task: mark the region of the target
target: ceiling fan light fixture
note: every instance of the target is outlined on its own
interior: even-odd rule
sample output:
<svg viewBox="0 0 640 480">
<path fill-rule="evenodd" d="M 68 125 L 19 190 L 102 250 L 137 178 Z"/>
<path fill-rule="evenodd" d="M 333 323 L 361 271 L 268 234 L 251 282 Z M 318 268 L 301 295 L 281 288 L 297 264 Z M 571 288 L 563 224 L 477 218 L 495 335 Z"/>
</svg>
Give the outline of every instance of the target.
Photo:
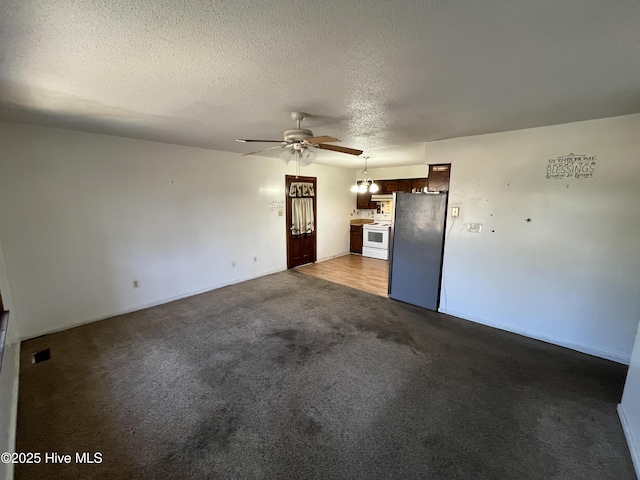
<svg viewBox="0 0 640 480">
<path fill-rule="evenodd" d="M 302 128 L 300 125 L 302 120 L 309 115 L 302 112 L 292 112 L 291 117 L 296 123 L 296 129 L 289 129 L 284 131 L 284 140 L 272 140 L 239 138 L 235 141 L 245 143 L 251 142 L 264 143 L 276 143 L 280 145 L 248 153 L 242 155 L 252 155 L 259 154 L 265 151 L 282 148 L 283 150 L 280 157 L 287 166 L 293 160 L 297 161 L 298 167 L 310 165 L 315 159 L 316 155 L 315 148 L 326 150 L 352 155 L 359 156 L 363 153 L 362 150 L 333 145 L 332 142 L 341 142 L 337 138 L 327 135 L 315 136 L 311 130 Z"/>
<path fill-rule="evenodd" d="M 279 155 L 282 161 L 287 165 L 294 159 L 294 151 L 291 149 L 283 149 L 283 150 Z"/>
<path fill-rule="evenodd" d="M 315 151 L 309 150 L 308 148 L 304 148 L 301 152 L 299 161 L 300 161 L 300 166 L 305 167 L 313 163 L 316 158 L 317 155 Z"/>
</svg>

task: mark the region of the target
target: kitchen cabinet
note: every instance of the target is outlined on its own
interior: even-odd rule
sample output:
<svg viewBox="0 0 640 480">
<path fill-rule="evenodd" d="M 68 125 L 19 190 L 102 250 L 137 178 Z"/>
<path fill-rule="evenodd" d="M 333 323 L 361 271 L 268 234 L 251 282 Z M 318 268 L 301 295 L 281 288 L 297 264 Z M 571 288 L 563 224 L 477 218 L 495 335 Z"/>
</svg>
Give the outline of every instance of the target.
<svg viewBox="0 0 640 480">
<path fill-rule="evenodd" d="M 396 180 L 384 180 L 379 182 L 381 183 L 380 187 L 380 193 L 383 193 L 388 194 L 398 190 L 398 181 Z"/>
<path fill-rule="evenodd" d="M 438 192 L 449 191 L 450 164 L 442 164 L 438 165 L 429 165 L 428 187 L 428 191 L 433 192 Z"/>
<path fill-rule="evenodd" d="M 375 181 L 379 188 L 378 194 L 391 194 L 396 191 L 410 193 L 414 191 L 427 191 L 429 183 L 428 182 L 428 178 L 416 178 L 412 179 L 375 180 Z M 371 193 L 367 192 L 368 193 L 357 193 L 357 209 L 376 209 L 378 203 L 371 201 Z M 448 190 L 448 176 L 447 179 L 447 185 L 445 190 Z M 437 172 L 434 178 L 438 177 L 438 173 Z M 434 187 L 437 187 L 434 182 Z"/>
<path fill-rule="evenodd" d="M 355 253 L 362 254 L 363 238 L 363 225 L 351 225 L 350 234 L 350 252 Z"/>
<path fill-rule="evenodd" d="M 377 205 L 376 202 L 371 202 L 371 193 L 368 192 L 364 193 L 357 193 L 357 209 L 375 209 Z"/>
<path fill-rule="evenodd" d="M 411 193 L 413 188 L 421 188 L 426 187 L 427 179 L 400 179 L 396 180 L 381 180 L 377 182 L 379 184 L 381 193 L 385 193 L 402 192 Z M 414 182 L 417 182 L 415 187 Z"/>
<path fill-rule="evenodd" d="M 410 179 L 404 179 L 402 180 L 398 180 L 397 183 L 397 191 L 402 192 L 411 193 L 412 185 L 412 180 Z"/>
<path fill-rule="evenodd" d="M 420 192 L 421 191 L 427 191 L 428 183 L 428 179 L 426 178 L 420 178 L 418 179 L 412 179 L 411 183 L 411 187 L 412 191 Z"/>
</svg>

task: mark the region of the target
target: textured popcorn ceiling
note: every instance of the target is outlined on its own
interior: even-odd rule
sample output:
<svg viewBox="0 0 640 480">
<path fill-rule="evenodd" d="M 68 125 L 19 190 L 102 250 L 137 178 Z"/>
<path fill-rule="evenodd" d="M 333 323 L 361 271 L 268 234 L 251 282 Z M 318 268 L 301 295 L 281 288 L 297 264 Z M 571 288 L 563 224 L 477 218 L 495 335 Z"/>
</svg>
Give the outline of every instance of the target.
<svg viewBox="0 0 640 480">
<path fill-rule="evenodd" d="M 370 167 L 415 163 L 420 143 L 438 139 L 546 125 L 640 112 L 640 2 L 636 0 L 488 0 L 484 1 L 294 0 L 169 0 L 0 0 L 0 118 L 242 153 L 258 149 L 261 145 L 235 143 L 237 137 L 281 139 L 283 130 L 294 126 L 289 113 L 297 109 L 314 114 L 302 126 L 343 139 L 342 145 L 362 149 L 371 156 Z M 317 162 L 362 167 L 360 158 L 322 151 Z"/>
</svg>

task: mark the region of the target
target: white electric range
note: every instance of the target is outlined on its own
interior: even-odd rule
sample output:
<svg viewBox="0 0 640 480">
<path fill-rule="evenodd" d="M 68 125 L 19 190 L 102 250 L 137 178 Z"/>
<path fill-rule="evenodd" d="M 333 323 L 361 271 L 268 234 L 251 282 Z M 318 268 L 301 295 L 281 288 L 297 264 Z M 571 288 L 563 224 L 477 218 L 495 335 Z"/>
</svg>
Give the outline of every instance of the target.
<svg viewBox="0 0 640 480">
<path fill-rule="evenodd" d="M 363 242 L 362 255 L 365 256 L 384 260 L 388 260 L 389 254 L 389 242 L 392 214 L 375 214 L 373 223 L 363 225 Z"/>
</svg>

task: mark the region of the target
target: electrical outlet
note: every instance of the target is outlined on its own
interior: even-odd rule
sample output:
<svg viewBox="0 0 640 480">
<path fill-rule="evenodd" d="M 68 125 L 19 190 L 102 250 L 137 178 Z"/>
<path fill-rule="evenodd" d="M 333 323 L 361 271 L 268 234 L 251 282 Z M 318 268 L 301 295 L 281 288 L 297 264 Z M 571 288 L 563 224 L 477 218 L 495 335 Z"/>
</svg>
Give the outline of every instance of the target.
<svg viewBox="0 0 640 480">
<path fill-rule="evenodd" d="M 458 217 L 459 215 L 459 207 L 452 207 L 451 216 L 454 217 Z"/>
<path fill-rule="evenodd" d="M 232 268 L 236 267 L 236 262 L 235 260 L 231 262 L 231 266 Z"/>
<path fill-rule="evenodd" d="M 134 279 L 132 283 L 133 284 L 133 288 L 139 288 L 140 284 L 139 281 Z"/>
</svg>

